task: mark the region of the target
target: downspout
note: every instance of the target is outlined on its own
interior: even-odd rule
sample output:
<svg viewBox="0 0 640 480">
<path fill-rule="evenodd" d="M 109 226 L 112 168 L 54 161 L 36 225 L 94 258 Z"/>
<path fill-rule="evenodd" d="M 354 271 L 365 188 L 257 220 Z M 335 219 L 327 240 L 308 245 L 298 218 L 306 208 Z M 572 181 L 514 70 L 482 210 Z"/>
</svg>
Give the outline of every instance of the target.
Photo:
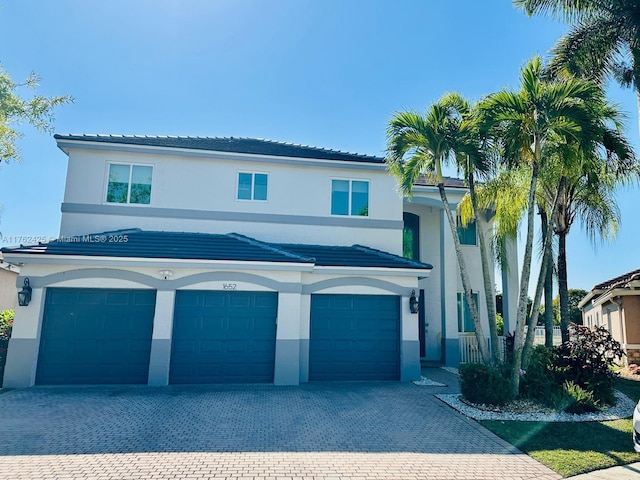
<svg viewBox="0 0 640 480">
<path fill-rule="evenodd" d="M 624 316 L 623 304 L 622 300 L 620 296 L 612 297 L 612 301 L 618 306 L 619 313 L 620 325 L 622 337 L 622 347 L 627 359 L 625 361 L 628 365 L 627 346 L 626 323 Z"/>
</svg>

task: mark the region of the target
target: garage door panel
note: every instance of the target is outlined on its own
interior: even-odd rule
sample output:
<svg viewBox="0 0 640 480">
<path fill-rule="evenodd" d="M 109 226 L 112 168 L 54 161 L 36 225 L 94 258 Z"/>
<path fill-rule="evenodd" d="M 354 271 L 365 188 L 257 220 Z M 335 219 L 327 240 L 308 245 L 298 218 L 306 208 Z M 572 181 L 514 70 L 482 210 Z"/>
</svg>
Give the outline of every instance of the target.
<svg viewBox="0 0 640 480">
<path fill-rule="evenodd" d="M 275 346 L 277 303 L 277 293 L 271 292 L 177 291 L 170 373 L 170 383 L 241 383 L 272 382 L 275 357 Z M 187 349 L 183 342 L 190 342 Z"/>
<path fill-rule="evenodd" d="M 310 380 L 399 380 L 400 357 L 399 353 L 400 319 L 399 302 L 398 297 L 378 295 L 343 295 L 315 294 L 311 300 L 311 318 L 309 376 Z"/>
<path fill-rule="evenodd" d="M 103 289 L 47 288 L 36 379 L 36 384 L 116 384 L 147 383 L 156 291 L 150 290 Z M 136 298 L 144 301 L 136 305 Z"/>
</svg>

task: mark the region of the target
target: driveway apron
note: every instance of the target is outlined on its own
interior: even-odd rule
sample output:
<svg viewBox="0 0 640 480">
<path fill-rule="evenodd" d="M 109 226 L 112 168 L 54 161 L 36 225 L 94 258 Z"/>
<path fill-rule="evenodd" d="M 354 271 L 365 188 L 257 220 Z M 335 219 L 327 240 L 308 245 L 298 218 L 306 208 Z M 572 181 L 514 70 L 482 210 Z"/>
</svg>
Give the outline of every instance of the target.
<svg viewBox="0 0 640 480">
<path fill-rule="evenodd" d="M 475 422 L 464 417 L 436 399 L 432 394 L 456 391 L 454 387 L 426 387 L 393 382 L 314 383 L 293 387 L 262 385 L 135 387 L 112 386 L 98 387 L 37 387 L 6 392 L 0 395 L 0 478 L 5 479 L 207 479 L 212 478 L 277 479 L 514 479 L 557 479 L 561 477 L 522 453 Z M 454 385 L 456 378 L 434 370 L 443 381 Z"/>
</svg>

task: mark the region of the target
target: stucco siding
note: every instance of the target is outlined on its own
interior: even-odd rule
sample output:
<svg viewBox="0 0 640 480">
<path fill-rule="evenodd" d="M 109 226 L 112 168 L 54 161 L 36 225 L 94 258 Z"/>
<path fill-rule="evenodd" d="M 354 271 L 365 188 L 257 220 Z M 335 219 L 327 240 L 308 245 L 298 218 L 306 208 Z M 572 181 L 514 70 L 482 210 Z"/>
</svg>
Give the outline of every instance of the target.
<svg viewBox="0 0 640 480">
<path fill-rule="evenodd" d="M 149 205 L 123 205 L 135 215 L 130 216 L 121 211 L 116 215 L 88 213 L 65 212 L 63 207 L 61 235 L 73 235 L 135 227 L 158 230 L 189 231 L 216 233 L 237 232 L 266 240 L 311 243 L 364 243 L 397 254 L 401 254 L 402 200 L 395 191 L 395 179 L 383 169 L 367 169 L 360 165 L 345 169 L 343 161 L 339 169 L 335 165 L 319 166 L 289 165 L 237 159 L 193 158 L 184 156 L 74 149 L 70 151 L 64 201 L 65 206 L 112 206 L 105 203 L 109 162 L 153 165 L 151 200 Z M 332 179 L 365 180 L 369 182 L 369 217 L 331 216 L 331 185 Z M 268 196 L 266 201 L 237 201 L 237 177 L 239 172 L 259 172 L 268 174 Z M 188 214 L 181 215 L 180 210 L 191 211 L 236 213 L 257 216 L 242 221 L 190 218 Z M 173 217 L 143 217 L 145 209 L 176 212 Z M 272 223 L 264 216 L 274 216 Z M 347 221 L 349 226 L 339 225 Z"/>
<path fill-rule="evenodd" d="M 623 296 L 623 306 L 626 325 L 627 343 L 632 344 L 640 344 L 640 297 L 636 296 Z"/>
<path fill-rule="evenodd" d="M 0 268 L 0 310 L 13 309 L 16 307 L 17 301 L 17 294 L 18 290 L 16 287 L 16 282 L 18 274 L 16 272 L 10 271 Z"/>
</svg>

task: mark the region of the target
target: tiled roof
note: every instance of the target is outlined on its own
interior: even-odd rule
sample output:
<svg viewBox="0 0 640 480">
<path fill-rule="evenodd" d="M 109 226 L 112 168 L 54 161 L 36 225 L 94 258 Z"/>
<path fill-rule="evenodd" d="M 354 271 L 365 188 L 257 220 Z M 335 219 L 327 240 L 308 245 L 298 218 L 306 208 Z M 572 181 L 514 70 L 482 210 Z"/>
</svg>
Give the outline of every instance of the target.
<svg viewBox="0 0 640 480">
<path fill-rule="evenodd" d="M 238 234 L 215 234 L 147 231 L 132 229 L 74 237 L 69 237 L 45 243 L 1 248 L 5 254 L 94 256 L 109 257 L 183 259 L 258 262 L 281 262 L 314 264 L 320 266 L 333 266 L 431 269 L 431 265 L 418 262 L 377 250 L 357 245 L 351 246 L 292 245 L 284 244 L 266 243 Z"/>
<path fill-rule="evenodd" d="M 640 279 L 640 269 L 637 269 L 601 283 L 594 286 L 592 290 L 611 290 L 617 288 L 626 288 L 631 281 Z"/>
<path fill-rule="evenodd" d="M 263 139 L 230 137 L 206 137 L 172 136 L 112 135 L 83 134 L 57 134 L 53 136 L 57 140 L 66 140 L 129 145 L 161 147 L 189 149 L 248 154 L 331 160 L 377 163 L 384 163 L 384 158 L 380 157 L 362 154 L 345 152 L 305 145 L 295 144 Z"/>
<path fill-rule="evenodd" d="M 230 234 L 226 235 L 193 233 L 145 231 L 137 229 L 131 229 L 73 237 L 67 237 L 49 242 L 16 247 L 6 247 L 1 250 L 5 253 L 90 256 L 185 259 L 273 262 L 300 262 L 305 260 L 299 257 L 269 248 L 244 236 Z"/>
<path fill-rule="evenodd" d="M 412 268 L 429 269 L 433 268 L 431 265 L 415 261 L 385 252 L 358 245 L 348 246 L 332 246 L 297 244 L 272 244 L 280 249 L 292 252 L 301 256 L 313 259 L 315 264 L 319 266 L 332 266 L 359 267 L 363 266 L 387 268 Z"/>
</svg>

